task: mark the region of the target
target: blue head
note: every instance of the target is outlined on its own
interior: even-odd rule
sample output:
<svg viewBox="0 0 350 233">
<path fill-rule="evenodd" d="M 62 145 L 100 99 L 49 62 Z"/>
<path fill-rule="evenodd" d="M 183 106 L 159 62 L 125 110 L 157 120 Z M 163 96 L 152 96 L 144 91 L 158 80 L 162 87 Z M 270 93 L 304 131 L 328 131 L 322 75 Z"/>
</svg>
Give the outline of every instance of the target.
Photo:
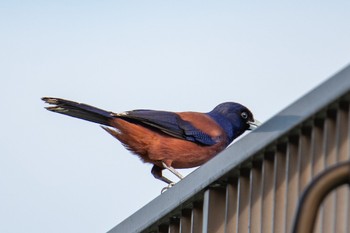
<svg viewBox="0 0 350 233">
<path fill-rule="evenodd" d="M 207 113 L 210 117 L 214 119 L 225 131 L 228 137 L 229 142 L 227 143 L 229 144 L 236 138 L 242 134 L 247 130 L 255 129 L 260 123 L 254 119 L 253 115 L 249 109 L 242 105 L 237 103 L 231 102 L 226 102 L 221 104 L 220 104 L 214 108 L 211 112 Z"/>
</svg>

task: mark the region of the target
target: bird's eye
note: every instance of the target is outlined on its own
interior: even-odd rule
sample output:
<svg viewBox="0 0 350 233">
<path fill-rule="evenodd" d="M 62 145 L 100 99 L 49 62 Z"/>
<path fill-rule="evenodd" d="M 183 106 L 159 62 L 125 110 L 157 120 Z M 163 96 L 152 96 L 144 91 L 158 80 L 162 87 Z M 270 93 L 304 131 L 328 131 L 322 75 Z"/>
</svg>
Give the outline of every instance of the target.
<svg viewBox="0 0 350 233">
<path fill-rule="evenodd" d="M 241 115 L 241 116 L 243 119 L 247 119 L 248 118 L 248 114 L 246 112 L 242 112 Z"/>
</svg>

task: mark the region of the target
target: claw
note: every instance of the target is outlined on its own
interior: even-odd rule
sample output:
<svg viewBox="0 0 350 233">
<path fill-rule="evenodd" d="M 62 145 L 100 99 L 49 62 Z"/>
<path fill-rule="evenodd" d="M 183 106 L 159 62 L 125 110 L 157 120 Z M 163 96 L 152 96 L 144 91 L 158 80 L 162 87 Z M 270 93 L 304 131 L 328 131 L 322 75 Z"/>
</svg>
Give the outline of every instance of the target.
<svg viewBox="0 0 350 233">
<path fill-rule="evenodd" d="M 168 186 L 167 186 L 163 188 L 162 187 L 161 194 L 169 189 L 175 185 L 175 183 L 169 183 Z"/>
</svg>

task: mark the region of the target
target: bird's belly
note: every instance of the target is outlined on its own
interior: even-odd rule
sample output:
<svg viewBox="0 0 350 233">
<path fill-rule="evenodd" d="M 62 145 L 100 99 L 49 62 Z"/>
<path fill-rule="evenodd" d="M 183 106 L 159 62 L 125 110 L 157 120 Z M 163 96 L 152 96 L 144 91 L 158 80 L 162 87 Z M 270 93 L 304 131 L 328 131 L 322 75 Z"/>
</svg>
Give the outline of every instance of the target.
<svg viewBox="0 0 350 233">
<path fill-rule="evenodd" d="M 218 143 L 212 146 L 207 146 L 199 145 L 195 143 L 177 139 L 171 140 L 168 139 L 164 142 L 158 144 L 151 147 L 149 151 L 148 156 L 151 160 L 156 162 L 161 161 L 165 162 L 169 166 L 176 168 L 188 168 L 200 166 L 222 151 L 226 146 L 222 143 Z"/>
<path fill-rule="evenodd" d="M 155 132 L 147 128 L 118 119 L 113 122 L 113 126 L 119 130 L 120 132 L 109 131 L 112 135 L 122 142 L 125 147 L 140 157 L 142 161 L 152 163 L 162 167 L 161 161 L 167 165 L 176 168 L 189 168 L 199 166 L 206 162 L 216 155 L 226 147 L 225 137 L 219 138 L 216 144 L 209 146 L 202 145 L 197 143 L 173 137 L 168 135 Z"/>
</svg>

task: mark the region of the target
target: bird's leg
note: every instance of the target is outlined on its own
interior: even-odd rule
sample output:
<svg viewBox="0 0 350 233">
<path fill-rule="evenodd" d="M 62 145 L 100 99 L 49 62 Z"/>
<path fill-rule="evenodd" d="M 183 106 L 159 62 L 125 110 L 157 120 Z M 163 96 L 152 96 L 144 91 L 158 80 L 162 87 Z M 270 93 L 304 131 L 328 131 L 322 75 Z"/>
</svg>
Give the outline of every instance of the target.
<svg viewBox="0 0 350 233">
<path fill-rule="evenodd" d="M 177 170 L 170 166 L 167 166 L 162 160 L 161 162 L 163 166 L 163 167 L 167 169 L 179 178 L 180 180 L 184 178 Z"/>
<path fill-rule="evenodd" d="M 162 173 L 163 168 L 160 167 L 156 165 L 154 165 L 151 171 L 152 174 L 155 178 L 160 180 L 172 186 L 173 184 L 174 186 L 174 182 L 163 176 Z"/>
<path fill-rule="evenodd" d="M 165 168 L 162 168 L 156 165 L 154 165 L 151 171 L 151 172 L 155 178 L 161 180 L 169 185 L 167 186 L 163 188 L 162 187 L 161 193 L 162 193 L 172 187 L 175 183 L 170 180 L 162 175 L 162 170 Z"/>
</svg>

